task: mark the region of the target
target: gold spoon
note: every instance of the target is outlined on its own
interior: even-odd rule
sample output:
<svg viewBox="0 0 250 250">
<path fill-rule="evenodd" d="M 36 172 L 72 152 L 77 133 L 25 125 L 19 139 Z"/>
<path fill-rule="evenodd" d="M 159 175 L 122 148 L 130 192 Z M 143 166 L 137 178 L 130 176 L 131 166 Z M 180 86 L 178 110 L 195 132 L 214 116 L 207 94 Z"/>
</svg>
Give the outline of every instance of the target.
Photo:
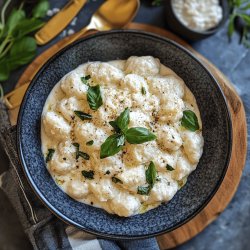
<svg viewBox="0 0 250 250">
<path fill-rule="evenodd" d="M 81 30 L 73 35 L 67 40 L 63 46 L 65 46 L 73 42 L 79 38 L 84 34 L 90 30 L 95 29 L 93 30 L 104 31 L 114 29 L 122 28 L 128 24 L 134 18 L 137 13 L 140 6 L 140 0 L 108 0 L 102 4 L 98 10 L 94 13 L 91 19 L 89 24 Z"/>
<path fill-rule="evenodd" d="M 125 27 L 135 16 L 140 6 L 140 0 L 107 0 L 93 15 L 89 24 L 84 28 L 70 37 L 64 42 L 62 46 L 59 46 L 56 52 L 79 38 L 88 31 L 92 29 L 95 29 L 99 31 L 103 31 L 112 29 L 116 29 Z M 21 87 L 17 88 L 11 92 L 4 96 L 4 101 L 9 110 L 15 111 L 11 119 L 11 123 L 15 125 L 20 104 L 22 100 L 30 81 L 26 82 Z M 38 71 L 47 60 L 46 58 L 43 63 L 42 61 L 39 66 L 34 70 L 33 74 L 30 79 L 32 79 Z"/>
</svg>

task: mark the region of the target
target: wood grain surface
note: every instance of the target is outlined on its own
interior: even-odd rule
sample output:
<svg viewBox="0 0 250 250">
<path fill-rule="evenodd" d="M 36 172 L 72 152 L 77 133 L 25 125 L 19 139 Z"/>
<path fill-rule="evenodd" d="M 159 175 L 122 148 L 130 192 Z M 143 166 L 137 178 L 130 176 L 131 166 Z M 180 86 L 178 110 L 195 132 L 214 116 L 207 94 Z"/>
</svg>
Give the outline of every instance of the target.
<svg viewBox="0 0 250 250">
<path fill-rule="evenodd" d="M 177 246 L 187 241 L 198 234 L 220 215 L 220 214 L 227 206 L 233 197 L 237 189 L 245 163 L 247 151 L 247 132 L 245 110 L 242 102 L 229 80 L 210 62 L 196 51 L 184 41 L 169 31 L 156 27 L 148 25 L 135 23 L 131 23 L 125 28 L 148 31 L 171 39 L 182 45 L 192 52 L 197 57 L 204 63 L 219 83 L 227 99 L 227 101 L 231 114 L 233 129 L 233 141 L 232 154 L 228 170 L 222 184 L 216 194 L 205 208 L 195 217 L 187 223 L 172 232 L 158 236 L 157 239 L 161 249 L 169 249 Z M 68 38 L 64 38 L 40 55 L 27 67 L 17 84 L 17 87 L 29 82 L 40 67 L 55 53 L 63 47 Z M 18 108 L 9 112 L 10 114 L 12 124 L 16 124 L 16 119 L 18 112 Z"/>
</svg>

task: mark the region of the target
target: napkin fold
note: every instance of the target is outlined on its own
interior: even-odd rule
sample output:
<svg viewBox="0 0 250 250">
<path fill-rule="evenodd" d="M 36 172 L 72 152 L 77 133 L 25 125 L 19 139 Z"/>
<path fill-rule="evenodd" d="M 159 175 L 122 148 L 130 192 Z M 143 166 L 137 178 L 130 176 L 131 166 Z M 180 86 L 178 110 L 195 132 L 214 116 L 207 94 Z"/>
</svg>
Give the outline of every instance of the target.
<svg viewBox="0 0 250 250">
<path fill-rule="evenodd" d="M 114 241 L 102 239 L 87 233 L 65 223 L 59 219 L 46 208 L 32 190 L 24 174 L 18 158 L 16 140 L 16 126 L 11 126 L 9 121 L 7 109 L 2 101 L 0 101 L 0 142 L 4 149 L 10 161 L 9 168 L 0 177 L 0 187 L 6 194 L 16 211 L 23 227 L 34 249 L 45 250 L 63 249 L 84 250 L 119 250 L 123 249 L 134 250 L 159 250 L 157 242 L 155 238 L 151 238 L 143 240 L 114 240 Z"/>
</svg>

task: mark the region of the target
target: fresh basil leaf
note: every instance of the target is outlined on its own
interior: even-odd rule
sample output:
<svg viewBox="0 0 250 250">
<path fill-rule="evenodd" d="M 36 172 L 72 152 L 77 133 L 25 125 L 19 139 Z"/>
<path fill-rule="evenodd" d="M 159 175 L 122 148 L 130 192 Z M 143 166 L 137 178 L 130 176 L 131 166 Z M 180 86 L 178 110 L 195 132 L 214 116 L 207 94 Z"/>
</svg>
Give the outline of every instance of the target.
<svg viewBox="0 0 250 250">
<path fill-rule="evenodd" d="M 95 85 L 97 86 L 89 87 L 88 89 L 87 96 L 87 100 L 91 109 L 93 110 L 97 110 L 103 103 L 100 89 L 100 85 Z"/>
<path fill-rule="evenodd" d="M 149 193 L 151 189 L 151 187 L 149 186 L 138 186 L 137 190 L 137 194 L 144 195 L 149 195 Z"/>
<path fill-rule="evenodd" d="M 18 66 L 26 64 L 32 60 L 36 54 L 36 42 L 34 38 L 30 37 L 24 37 L 20 39 L 19 39 L 15 42 L 14 43 L 10 51 L 9 57 L 6 59 L 6 63 L 8 64 L 10 70 L 16 69 Z"/>
<path fill-rule="evenodd" d="M 10 72 L 8 65 L 5 61 L 1 61 L 0 64 L 0 81 L 4 81 L 8 79 Z"/>
<path fill-rule="evenodd" d="M 143 86 L 141 89 L 141 91 L 142 95 L 146 95 L 146 90 Z"/>
<path fill-rule="evenodd" d="M 116 122 L 117 121 L 110 121 L 109 123 L 114 129 L 116 133 L 120 133 L 121 131 Z"/>
<path fill-rule="evenodd" d="M 114 134 L 110 136 L 109 136 L 101 146 L 100 157 L 102 159 L 107 157 L 112 156 L 119 152 L 122 148 L 124 146 L 120 145 L 121 140 L 120 137 L 122 135 Z"/>
<path fill-rule="evenodd" d="M 52 159 L 53 155 L 55 152 L 55 150 L 53 149 L 48 149 L 48 152 L 46 158 L 46 163 L 47 163 Z"/>
<path fill-rule="evenodd" d="M 91 179 L 89 180 L 94 179 L 94 171 L 92 170 L 88 171 L 84 170 L 83 169 L 82 174 L 86 179 Z"/>
<path fill-rule="evenodd" d="M 5 33 L 11 34 L 14 29 L 19 23 L 19 22 L 25 18 L 25 12 L 21 9 L 13 9 L 11 13 L 10 14 L 10 15 L 7 20 L 6 25 L 5 27 L 7 32 Z"/>
<path fill-rule="evenodd" d="M 90 157 L 87 153 L 80 151 L 78 151 L 76 157 L 77 160 L 80 156 L 81 157 L 86 160 L 89 160 L 90 158 Z"/>
<path fill-rule="evenodd" d="M 32 13 L 33 17 L 38 18 L 46 17 L 45 16 L 50 6 L 48 1 L 46 0 L 40 0 L 37 5 L 33 8 Z"/>
<path fill-rule="evenodd" d="M 18 39 L 40 28 L 44 25 L 44 22 L 38 19 L 33 18 L 31 19 L 26 19 L 28 18 L 21 20 L 16 26 L 13 30 L 13 36 Z"/>
<path fill-rule="evenodd" d="M 181 120 L 181 125 L 187 129 L 194 132 L 194 131 L 199 130 L 199 125 L 198 120 L 196 115 L 193 111 L 189 110 L 185 110 L 184 112 L 183 110 L 183 116 Z"/>
<path fill-rule="evenodd" d="M 112 182 L 116 183 L 120 183 L 123 184 L 123 183 L 119 178 L 113 177 L 112 178 Z"/>
<path fill-rule="evenodd" d="M 80 78 L 83 84 L 84 83 L 85 85 L 89 85 L 88 82 L 89 79 L 91 78 L 90 75 L 85 76 Z"/>
<path fill-rule="evenodd" d="M 156 174 L 157 174 L 155 166 L 153 162 L 151 161 L 148 168 L 147 167 L 146 174 L 146 180 L 148 184 L 149 184 L 152 188 L 155 183 L 156 179 Z"/>
<path fill-rule="evenodd" d="M 85 113 L 81 111 L 74 111 L 75 115 L 76 115 L 82 120 L 91 120 L 92 119 L 92 115 Z"/>
<path fill-rule="evenodd" d="M 127 131 L 129 122 L 130 120 L 129 112 L 130 112 L 129 108 L 126 108 L 119 116 L 115 121 L 117 125 L 124 134 Z"/>
<path fill-rule="evenodd" d="M 126 140 L 131 144 L 140 144 L 146 142 L 151 141 L 156 139 L 156 135 L 155 135 L 147 129 L 142 127 L 134 127 L 127 130 L 125 136 L 126 136 Z"/>
<path fill-rule="evenodd" d="M 173 167 L 168 164 L 167 163 L 166 168 L 168 171 L 172 171 L 175 170 Z"/>
<path fill-rule="evenodd" d="M 87 142 L 86 141 L 86 145 L 90 146 L 94 144 L 94 142 L 95 141 L 91 140 Z"/>
</svg>

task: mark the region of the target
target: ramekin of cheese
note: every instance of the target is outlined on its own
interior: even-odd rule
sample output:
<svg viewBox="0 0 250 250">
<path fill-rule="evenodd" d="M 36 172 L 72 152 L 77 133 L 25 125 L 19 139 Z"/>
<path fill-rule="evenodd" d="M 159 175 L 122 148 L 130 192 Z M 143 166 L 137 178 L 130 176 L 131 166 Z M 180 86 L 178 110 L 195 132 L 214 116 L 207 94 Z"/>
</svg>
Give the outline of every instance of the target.
<svg viewBox="0 0 250 250">
<path fill-rule="evenodd" d="M 165 1 L 166 7 L 166 17 L 169 28 L 179 35 L 187 39 L 192 40 L 196 40 L 203 39 L 217 32 L 224 24 L 227 20 L 229 15 L 229 9 L 228 0 L 169 0 Z"/>
<path fill-rule="evenodd" d="M 132 31 L 113 31 L 92 35 L 69 46 L 52 58 L 37 74 L 26 94 L 21 107 L 18 124 L 19 155 L 27 177 L 38 196 L 60 218 L 91 233 L 112 238 L 142 238 L 173 230 L 191 218 L 205 206 L 218 188 L 226 171 L 231 149 L 231 126 L 229 114 L 222 92 L 214 79 L 201 63 L 183 48 L 171 41 L 147 33 Z"/>
</svg>

